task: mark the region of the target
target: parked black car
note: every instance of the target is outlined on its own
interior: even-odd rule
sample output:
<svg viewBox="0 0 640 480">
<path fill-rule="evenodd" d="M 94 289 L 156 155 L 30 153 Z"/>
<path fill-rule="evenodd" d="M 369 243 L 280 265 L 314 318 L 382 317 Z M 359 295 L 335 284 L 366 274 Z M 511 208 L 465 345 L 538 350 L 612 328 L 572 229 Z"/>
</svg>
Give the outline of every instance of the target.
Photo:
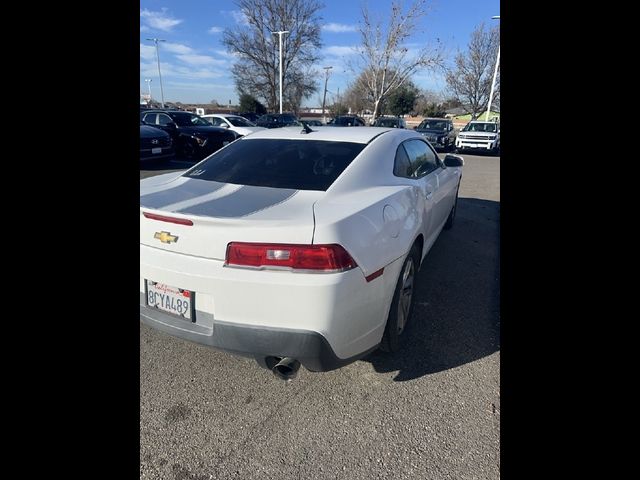
<svg viewBox="0 0 640 480">
<path fill-rule="evenodd" d="M 425 118 L 414 130 L 423 135 L 435 149 L 451 150 L 455 149 L 455 142 L 456 136 L 452 120 L 440 118 Z"/>
<path fill-rule="evenodd" d="M 366 122 L 360 117 L 353 115 L 345 115 L 341 116 L 337 116 L 327 123 L 327 125 L 332 126 L 340 126 L 344 127 L 349 126 L 365 126 Z"/>
<path fill-rule="evenodd" d="M 268 128 L 278 128 L 288 126 L 302 126 L 294 114 L 288 113 L 283 113 L 281 114 L 267 114 L 263 115 L 255 122 L 257 126 Z"/>
<path fill-rule="evenodd" d="M 197 115 L 186 111 L 166 110 L 153 110 L 141 112 L 141 121 L 148 125 L 164 130 L 172 137 L 177 154 L 192 160 L 199 160 L 207 156 L 233 141 L 238 137 L 236 133 L 227 129 L 213 126 L 208 122 Z"/>
<path fill-rule="evenodd" d="M 140 160 L 169 160 L 175 156 L 175 152 L 171 136 L 167 133 L 159 129 L 140 123 Z"/>
</svg>

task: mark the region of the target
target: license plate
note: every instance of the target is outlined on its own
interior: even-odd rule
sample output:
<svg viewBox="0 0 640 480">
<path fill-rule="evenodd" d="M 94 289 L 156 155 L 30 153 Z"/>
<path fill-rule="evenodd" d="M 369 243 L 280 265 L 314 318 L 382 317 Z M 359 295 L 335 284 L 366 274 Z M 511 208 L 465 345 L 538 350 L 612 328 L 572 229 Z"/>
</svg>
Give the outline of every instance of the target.
<svg viewBox="0 0 640 480">
<path fill-rule="evenodd" d="M 162 153 L 162 148 L 158 147 L 159 148 L 152 148 L 152 154 L 158 154 Z"/>
<path fill-rule="evenodd" d="M 188 320 L 192 320 L 192 310 L 193 292 L 148 280 L 147 283 L 147 306 L 155 308 L 173 314 Z"/>
</svg>

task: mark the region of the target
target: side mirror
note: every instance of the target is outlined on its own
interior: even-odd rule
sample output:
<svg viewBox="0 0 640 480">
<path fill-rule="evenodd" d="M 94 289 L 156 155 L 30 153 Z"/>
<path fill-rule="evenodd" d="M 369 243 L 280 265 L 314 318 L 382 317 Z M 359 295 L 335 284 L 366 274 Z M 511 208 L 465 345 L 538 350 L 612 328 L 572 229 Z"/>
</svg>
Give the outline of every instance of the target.
<svg viewBox="0 0 640 480">
<path fill-rule="evenodd" d="M 462 167 L 464 164 L 464 160 L 462 156 L 447 154 L 444 159 L 444 163 L 446 167 Z"/>
</svg>

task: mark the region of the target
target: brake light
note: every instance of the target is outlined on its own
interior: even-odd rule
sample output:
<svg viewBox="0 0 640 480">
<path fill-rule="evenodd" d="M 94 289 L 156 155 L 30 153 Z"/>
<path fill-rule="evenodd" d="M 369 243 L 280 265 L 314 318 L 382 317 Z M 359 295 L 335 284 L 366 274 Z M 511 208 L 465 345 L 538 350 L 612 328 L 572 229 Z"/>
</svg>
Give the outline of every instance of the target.
<svg viewBox="0 0 640 480">
<path fill-rule="evenodd" d="M 273 244 L 230 242 L 227 248 L 225 266 L 235 266 L 259 268 L 287 268 L 303 270 L 311 270 L 329 272 L 336 272 L 348 270 L 357 267 L 356 263 L 346 250 L 338 244 L 319 245 Z"/>
<path fill-rule="evenodd" d="M 192 221 L 188 219 L 179 218 L 160 215 L 147 212 L 143 212 L 144 217 L 155 220 L 172 223 L 191 226 L 194 225 Z"/>
</svg>

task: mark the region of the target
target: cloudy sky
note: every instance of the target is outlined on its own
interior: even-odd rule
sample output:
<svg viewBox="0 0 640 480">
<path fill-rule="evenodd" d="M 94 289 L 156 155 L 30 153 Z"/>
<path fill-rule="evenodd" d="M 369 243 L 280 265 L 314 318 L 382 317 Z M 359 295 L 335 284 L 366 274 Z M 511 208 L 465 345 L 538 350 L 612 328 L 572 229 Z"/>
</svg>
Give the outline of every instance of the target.
<svg viewBox="0 0 640 480">
<path fill-rule="evenodd" d="M 236 103 L 238 98 L 230 72 L 234 59 L 221 45 L 221 32 L 226 28 L 237 28 L 243 25 L 243 16 L 232 1 L 200 0 L 140 0 L 140 93 L 148 93 L 148 84 L 144 79 L 150 79 L 152 98 L 161 98 L 155 47 L 147 38 L 159 38 L 167 41 L 159 43 L 164 101 L 190 103 L 206 103 L 213 99 L 223 104 Z M 443 42 L 452 57 L 458 49 L 464 49 L 474 28 L 482 22 L 492 27 L 497 21 L 490 18 L 499 14 L 500 0 L 433 0 L 428 15 L 422 20 L 420 29 L 406 46 L 411 50 L 438 39 Z M 346 65 L 349 56 L 353 54 L 353 47 L 359 44 L 358 23 L 361 17 L 359 0 L 322 0 L 325 6 L 320 12 L 322 28 L 322 59 L 317 66 L 333 65 L 328 85 L 328 97 L 338 92 L 344 92 L 353 76 Z M 412 78 L 418 86 L 439 92 L 444 89 L 444 81 L 439 74 L 423 72 Z M 389 12 L 391 2 L 386 0 L 369 0 L 369 9 L 383 15 Z M 320 93 L 303 102 L 306 107 L 319 104 Z"/>
</svg>

